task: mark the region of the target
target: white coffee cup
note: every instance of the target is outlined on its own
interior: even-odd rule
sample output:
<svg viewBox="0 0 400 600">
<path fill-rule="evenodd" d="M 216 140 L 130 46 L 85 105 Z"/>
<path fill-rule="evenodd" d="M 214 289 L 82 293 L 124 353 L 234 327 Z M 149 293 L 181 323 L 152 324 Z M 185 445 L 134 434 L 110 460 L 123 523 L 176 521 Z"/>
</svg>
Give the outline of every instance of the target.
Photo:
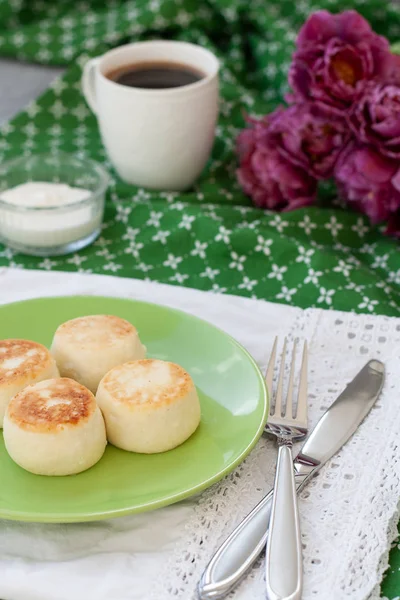
<svg viewBox="0 0 400 600">
<path fill-rule="evenodd" d="M 218 60 L 211 52 L 197 45 L 175 41 L 149 41 L 134 43 L 116 48 L 101 56 L 88 61 L 85 66 L 82 79 L 83 93 L 89 105 L 97 117 L 103 142 L 111 161 L 122 179 L 129 183 L 154 189 L 182 191 L 190 187 L 203 170 L 212 149 L 218 112 Z M 129 65 L 158 62 L 169 62 L 187 66 L 204 73 L 204 77 L 192 84 L 166 89 L 149 89 L 130 87 L 115 82 L 106 77 L 111 72 Z"/>
</svg>

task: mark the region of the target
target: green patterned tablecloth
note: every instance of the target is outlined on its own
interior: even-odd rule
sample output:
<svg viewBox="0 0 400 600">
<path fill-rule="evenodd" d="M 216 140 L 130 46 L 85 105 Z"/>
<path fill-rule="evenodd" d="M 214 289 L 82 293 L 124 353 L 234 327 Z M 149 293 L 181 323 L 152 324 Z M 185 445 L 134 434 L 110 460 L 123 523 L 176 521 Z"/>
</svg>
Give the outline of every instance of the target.
<svg viewBox="0 0 400 600">
<path fill-rule="evenodd" d="M 40 63 L 71 65 L 64 77 L 60 79 L 37 101 L 3 127 L 0 133 L 0 161 L 31 152 L 63 150 L 89 156 L 104 163 L 113 176 L 108 196 L 103 235 L 90 247 L 76 254 L 60 258 L 33 258 L 18 254 L 0 245 L 0 265 L 112 274 L 253 297 L 305 307 L 313 306 L 400 316 L 400 257 L 398 243 L 384 236 L 361 216 L 339 208 L 329 187 L 321 191 L 320 206 L 280 215 L 254 209 L 239 189 L 235 177 L 234 139 L 243 122 L 243 111 L 261 115 L 275 107 L 287 89 L 286 75 L 297 30 L 312 10 L 326 8 L 334 12 L 350 7 L 342 0 L 188 0 L 0 0 L 0 54 Z M 153 39 L 158 37 L 173 38 L 199 43 L 212 49 L 221 58 L 221 113 L 212 160 L 195 188 L 186 194 L 153 193 L 126 185 L 116 178 L 102 148 L 95 120 L 83 100 L 80 90 L 81 67 L 88 57 L 102 53 L 113 45 L 140 39 Z M 400 12 L 397 1 L 353 0 L 352 5 L 368 18 L 375 29 L 393 41 L 400 39 Z M 392 599 L 400 595 L 400 552 L 396 546 L 389 557 L 391 566 L 383 586 L 383 594 Z"/>
</svg>

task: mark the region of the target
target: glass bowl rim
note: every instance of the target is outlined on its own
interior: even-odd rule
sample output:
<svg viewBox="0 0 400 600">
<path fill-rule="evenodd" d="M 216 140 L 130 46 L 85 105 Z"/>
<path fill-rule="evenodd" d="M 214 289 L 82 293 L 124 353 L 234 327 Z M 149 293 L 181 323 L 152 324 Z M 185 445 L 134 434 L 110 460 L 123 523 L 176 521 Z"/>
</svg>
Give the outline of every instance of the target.
<svg viewBox="0 0 400 600">
<path fill-rule="evenodd" d="M 63 152 L 51 153 L 46 152 L 17 157 L 0 164 L 0 177 L 6 174 L 8 170 L 18 164 L 33 158 L 64 158 L 67 160 L 73 159 L 79 162 L 84 166 L 89 166 L 94 169 L 98 177 L 99 182 L 97 188 L 91 191 L 88 197 L 84 198 L 78 202 L 67 203 L 60 206 L 43 206 L 35 207 L 16 205 L 1 199 L 0 196 L 0 208 L 16 212 L 25 213 L 42 213 L 40 212 L 64 213 L 70 209 L 74 208 L 78 208 L 91 203 L 96 196 L 105 192 L 110 182 L 110 176 L 106 169 L 99 163 L 91 159 L 77 156 L 71 153 Z"/>
</svg>

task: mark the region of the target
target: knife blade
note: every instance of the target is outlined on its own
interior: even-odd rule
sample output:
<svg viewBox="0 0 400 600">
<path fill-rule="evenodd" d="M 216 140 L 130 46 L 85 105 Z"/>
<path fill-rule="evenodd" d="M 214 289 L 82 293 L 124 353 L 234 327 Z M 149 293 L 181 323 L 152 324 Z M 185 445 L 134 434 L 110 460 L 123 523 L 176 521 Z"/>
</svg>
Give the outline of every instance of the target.
<svg viewBox="0 0 400 600">
<path fill-rule="evenodd" d="M 294 460 L 296 486 L 298 493 L 311 478 L 350 438 L 369 412 L 379 396 L 384 382 L 385 368 L 382 362 L 373 359 L 366 364 L 327 410 L 319 421 Z M 225 597 L 240 581 L 264 549 L 267 541 L 273 491 L 271 490 L 235 529 L 215 553 L 202 575 L 198 588 L 199 600 L 219 600 Z"/>
</svg>

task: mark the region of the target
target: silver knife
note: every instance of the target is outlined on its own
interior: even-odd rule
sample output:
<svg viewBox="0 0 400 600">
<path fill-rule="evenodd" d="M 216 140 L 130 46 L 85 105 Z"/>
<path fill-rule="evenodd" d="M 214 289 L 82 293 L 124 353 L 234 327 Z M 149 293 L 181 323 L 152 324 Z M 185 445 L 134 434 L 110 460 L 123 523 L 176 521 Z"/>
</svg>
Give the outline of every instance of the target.
<svg viewBox="0 0 400 600">
<path fill-rule="evenodd" d="M 295 479 L 298 493 L 311 478 L 351 437 L 377 400 L 383 386 L 385 371 L 383 363 L 377 360 L 370 360 L 347 386 L 321 418 L 317 424 L 294 461 Z M 198 588 L 199 600 L 219 600 L 225 597 L 239 582 L 264 549 L 267 541 L 269 521 L 272 505 L 272 491 L 259 502 L 259 503 L 235 529 L 216 552 L 203 573 Z"/>
</svg>

